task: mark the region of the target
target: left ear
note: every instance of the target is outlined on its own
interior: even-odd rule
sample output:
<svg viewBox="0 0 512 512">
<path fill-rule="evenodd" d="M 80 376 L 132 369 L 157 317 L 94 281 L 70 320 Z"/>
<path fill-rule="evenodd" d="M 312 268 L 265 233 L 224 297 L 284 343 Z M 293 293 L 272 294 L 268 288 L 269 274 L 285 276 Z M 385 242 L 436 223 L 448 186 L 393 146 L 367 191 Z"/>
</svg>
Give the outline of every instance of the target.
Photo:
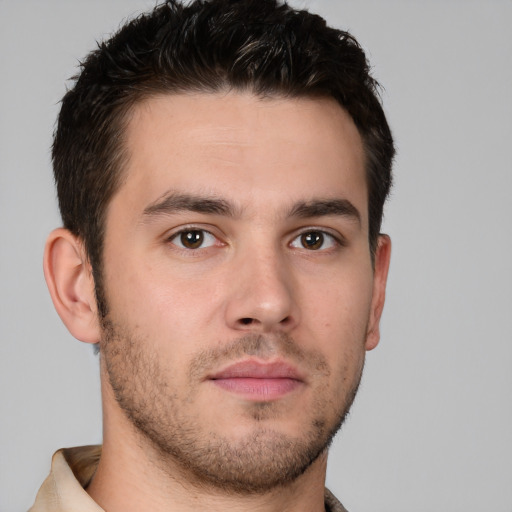
<svg viewBox="0 0 512 512">
<path fill-rule="evenodd" d="M 380 339 L 380 320 L 384 306 L 386 285 L 391 253 L 391 241 L 389 235 L 381 234 L 379 237 L 375 257 L 374 266 L 373 289 L 372 301 L 365 346 L 366 350 L 371 350 L 376 347 Z"/>
</svg>

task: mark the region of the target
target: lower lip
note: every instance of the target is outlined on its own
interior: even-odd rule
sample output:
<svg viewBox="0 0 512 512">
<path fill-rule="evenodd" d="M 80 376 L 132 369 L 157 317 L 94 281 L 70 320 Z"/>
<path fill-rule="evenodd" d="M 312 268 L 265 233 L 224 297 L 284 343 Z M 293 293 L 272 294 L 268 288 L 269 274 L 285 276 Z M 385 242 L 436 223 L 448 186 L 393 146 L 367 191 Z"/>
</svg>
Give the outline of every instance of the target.
<svg viewBox="0 0 512 512">
<path fill-rule="evenodd" d="M 288 378 L 256 378 L 238 377 L 236 378 L 224 378 L 211 380 L 215 385 L 223 389 L 243 396 L 252 400 L 263 401 L 274 400 L 282 397 L 292 392 L 302 385 L 301 381 Z"/>
</svg>

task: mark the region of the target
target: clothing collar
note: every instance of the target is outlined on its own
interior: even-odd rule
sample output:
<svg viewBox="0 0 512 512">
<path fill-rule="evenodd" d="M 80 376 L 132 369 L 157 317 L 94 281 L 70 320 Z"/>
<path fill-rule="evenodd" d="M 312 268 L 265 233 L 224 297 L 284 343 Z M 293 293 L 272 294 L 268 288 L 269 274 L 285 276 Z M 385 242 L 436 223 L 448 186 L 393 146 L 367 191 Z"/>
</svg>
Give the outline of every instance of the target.
<svg viewBox="0 0 512 512">
<path fill-rule="evenodd" d="M 98 506 L 85 490 L 95 473 L 101 454 L 101 445 L 96 445 L 62 449 L 56 452 L 52 459 L 51 472 L 41 487 L 29 512 L 87 512 L 105 512 L 102 508 Z M 326 512 L 348 512 L 327 488 L 325 494 L 325 504 Z"/>
<path fill-rule="evenodd" d="M 34 504 L 28 512 L 105 512 L 102 508 L 97 505 L 84 489 L 90 482 L 96 469 L 101 453 L 101 446 L 84 446 L 82 447 L 63 449 L 56 452 L 53 456 L 50 474 L 43 483 L 38 493 Z"/>
</svg>

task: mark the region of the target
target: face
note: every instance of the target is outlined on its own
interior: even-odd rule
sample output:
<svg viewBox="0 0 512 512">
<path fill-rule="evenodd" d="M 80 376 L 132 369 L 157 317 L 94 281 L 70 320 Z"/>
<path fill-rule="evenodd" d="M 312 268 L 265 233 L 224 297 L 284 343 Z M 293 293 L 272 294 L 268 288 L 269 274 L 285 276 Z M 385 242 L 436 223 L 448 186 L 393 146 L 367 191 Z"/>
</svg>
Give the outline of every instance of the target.
<svg viewBox="0 0 512 512">
<path fill-rule="evenodd" d="M 160 96 L 138 105 L 129 122 L 126 141 L 129 157 L 125 181 L 111 202 L 107 215 L 104 255 L 104 284 L 109 313 L 105 320 L 101 350 L 106 376 L 118 403 L 144 442 L 156 447 L 163 460 L 203 483 L 238 492 L 257 492 L 292 481 L 302 474 L 325 450 L 353 400 L 363 368 L 365 350 L 373 347 L 367 332 L 372 331 L 374 278 L 368 242 L 368 210 L 362 141 L 351 119 L 332 99 L 260 99 L 245 93 Z"/>
</svg>

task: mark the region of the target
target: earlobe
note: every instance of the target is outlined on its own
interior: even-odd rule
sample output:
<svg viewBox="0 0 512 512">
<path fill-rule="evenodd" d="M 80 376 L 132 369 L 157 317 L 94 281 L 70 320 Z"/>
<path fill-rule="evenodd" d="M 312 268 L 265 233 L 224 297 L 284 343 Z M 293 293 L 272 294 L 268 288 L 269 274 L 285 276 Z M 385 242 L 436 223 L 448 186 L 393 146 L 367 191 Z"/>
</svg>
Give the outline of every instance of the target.
<svg viewBox="0 0 512 512">
<path fill-rule="evenodd" d="M 66 229 L 60 228 L 53 231 L 49 236 L 45 247 L 44 260 L 44 273 L 53 303 L 61 319 L 73 336 L 81 341 L 89 343 L 97 343 L 100 338 L 100 331 L 96 305 L 93 275 L 82 242 Z"/>
<path fill-rule="evenodd" d="M 365 349 L 370 351 L 376 347 L 380 339 L 380 321 L 382 313 L 384 307 L 387 278 L 389 268 L 391 252 L 391 241 L 388 235 L 380 234 L 375 256 L 373 286 L 373 292 L 370 316 L 367 333 Z"/>
</svg>

